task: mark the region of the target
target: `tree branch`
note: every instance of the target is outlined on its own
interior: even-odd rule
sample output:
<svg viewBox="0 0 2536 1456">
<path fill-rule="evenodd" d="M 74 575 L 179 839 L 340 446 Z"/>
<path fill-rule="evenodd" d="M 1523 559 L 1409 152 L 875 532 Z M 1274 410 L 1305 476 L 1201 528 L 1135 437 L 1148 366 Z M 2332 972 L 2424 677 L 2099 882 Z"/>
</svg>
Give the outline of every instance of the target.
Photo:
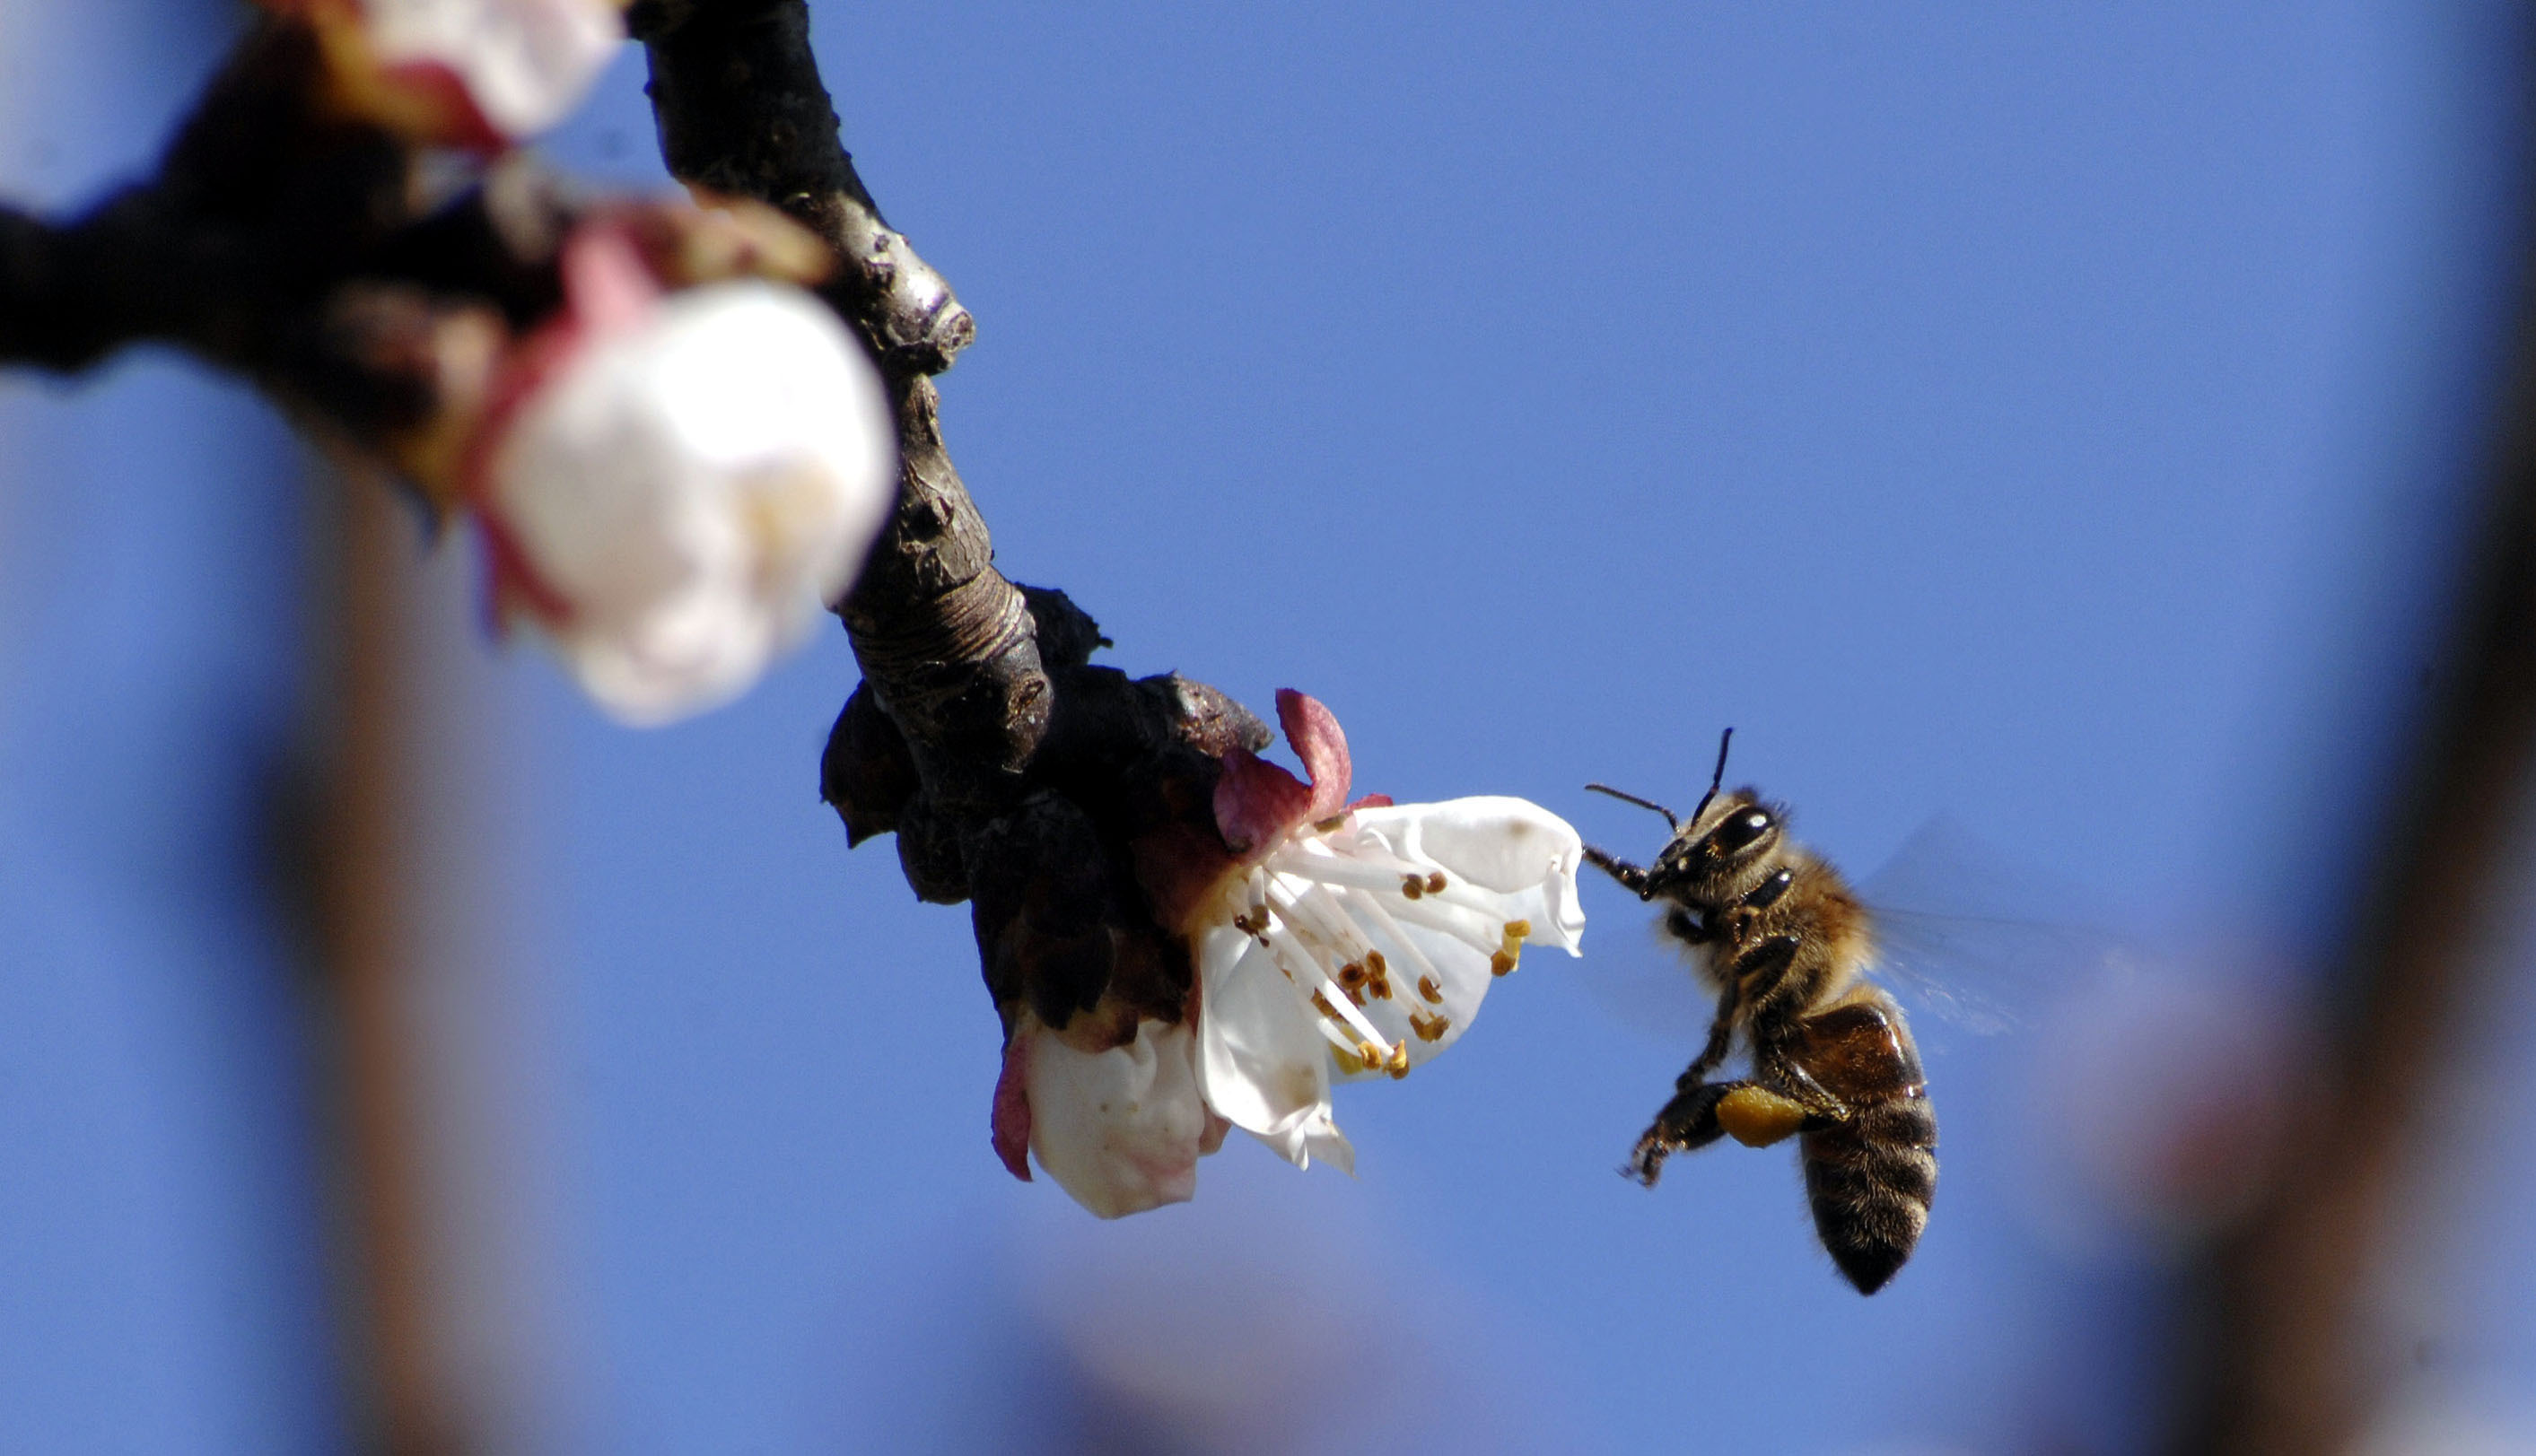
<svg viewBox="0 0 2536 1456">
<path fill-rule="evenodd" d="M 2436 1098 L 2453 1037 L 2495 971 L 2493 909 L 2510 904 L 2507 853 L 2536 753 L 2536 266 L 2521 256 L 2519 332 L 2494 419 L 2501 435 L 2489 465 L 2430 695 L 2378 833 L 2364 902 L 2328 984 L 2320 1094 L 2294 1112 L 2279 1180 L 2252 1214 L 2203 1251 L 2187 1284 L 2201 1298 L 2201 1326 L 2178 1343 L 2182 1416 L 2170 1449 L 2192 1456 L 2307 1456 L 2348 1449 L 2390 1381 L 2367 1299 L 2369 1280 L 2394 1248 L 2419 1134 L 2441 1120 Z"/>
<path fill-rule="evenodd" d="M 805 0 L 640 0 L 628 22 L 647 46 L 663 151 L 673 174 L 698 189 L 745 196 L 780 208 L 826 238 L 844 266 L 827 293 L 880 358 L 897 410 L 903 472 L 901 503 L 851 597 L 838 607 L 866 679 L 841 713 L 822 763 L 822 794 L 844 817 L 851 843 L 895 831 L 906 876 L 921 899 L 971 902 L 983 970 L 1008 1033 L 1025 1006 L 1053 1028 L 1094 1012 L 1096 1041 L 1133 1038 L 1138 1018 L 1177 1021 L 1189 994 L 1189 967 L 1181 940 L 1161 926 L 1137 874 L 1138 842 L 1161 833 L 1214 833 L 1210 798 L 1220 756 L 1232 746 L 1265 747 L 1266 726 L 1213 689 L 1167 674 L 1135 681 L 1087 660 L 1107 640 L 1063 593 L 1015 587 L 993 567 L 990 535 L 944 449 L 932 380 L 975 333 L 944 281 L 885 222 L 856 174 L 811 52 Z"/>
</svg>

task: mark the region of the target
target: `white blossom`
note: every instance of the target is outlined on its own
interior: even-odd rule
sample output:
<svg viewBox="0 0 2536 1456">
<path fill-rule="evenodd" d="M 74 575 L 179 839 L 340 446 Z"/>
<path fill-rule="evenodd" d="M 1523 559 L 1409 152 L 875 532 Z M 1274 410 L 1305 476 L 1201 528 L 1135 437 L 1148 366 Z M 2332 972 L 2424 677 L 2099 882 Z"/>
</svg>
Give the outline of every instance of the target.
<svg viewBox="0 0 2536 1456">
<path fill-rule="evenodd" d="M 1191 1198 L 1195 1188 L 1197 1160 L 1219 1149 L 1228 1125 L 1207 1108 L 1197 1090 L 1193 1036 L 1187 1026 L 1143 1020 L 1132 1043 L 1094 1053 L 1078 1049 L 1026 1013 L 1008 1059 L 1008 1075 L 1018 1072 L 1031 1110 L 1026 1144 L 1039 1163 L 1079 1204 L 1102 1218 L 1115 1218 Z"/>
<path fill-rule="evenodd" d="M 567 246 L 567 314 L 546 342 L 532 341 L 533 380 L 499 422 L 476 490 L 505 613 L 539 627 L 599 705 L 630 724 L 665 723 L 737 696 L 850 586 L 897 495 L 895 436 L 876 369 L 826 308 L 796 288 L 747 279 L 659 296 L 627 244 L 604 234 Z"/>
<path fill-rule="evenodd" d="M 1331 1078 L 1402 1077 L 1451 1045 L 1468 1029 L 1494 979 L 1514 971 L 1524 944 L 1550 944 L 1577 954 L 1584 920 L 1573 880 L 1583 850 L 1567 823 L 1523 799 L 1473 796 L 1429 804 L 1362 807 L 1289 833 L 1227 887 L 1197 933 L 1200 1093 L 1211 1108 L 1301 1168 L 1316 1156 L 1353 1171 L 1353 1150 L 1334 1122 Z"/>
<path fill-rule="evenodd" d="M 1333 1081 L 1403 1076 L 1461 1038 L 1495 980 L 1515 970 L 1524 944 L 1552 944 L 1577 954 L 1584 921 L 1574 882 L 1583 848 L 1572 826 L 1526 800 L 1477 796 L 1425 805 L 1346 799 L 1351 771 L 1343 733 L 1324 707 L 1300 693 L 1279 693 L 1280 718 L 1311 784 L 1236 748 L 1226 757 L 1214 803 L 1217 845 L 1180 841 L 1146 873 L 1150 890 L 1188 940 L 1197 981 L 1189 1016 L 1176 1025 L 1143 1021 L 1132 1044 L 1092 1054 L 1067 1045 L 1026 1010 L 1009 1044 L 993 1118 L 996 1148 L 1015 1174 L 1028 1177 L 1025 1148 L 1088 1210 L 1111 1218 L 1192 1196 L 1196 1162 L 1237 1125 L 1300 1168 L 1317 1158 L 1353 1171 L 1354 1150 L 1334 1119 Z"/>
</svg>

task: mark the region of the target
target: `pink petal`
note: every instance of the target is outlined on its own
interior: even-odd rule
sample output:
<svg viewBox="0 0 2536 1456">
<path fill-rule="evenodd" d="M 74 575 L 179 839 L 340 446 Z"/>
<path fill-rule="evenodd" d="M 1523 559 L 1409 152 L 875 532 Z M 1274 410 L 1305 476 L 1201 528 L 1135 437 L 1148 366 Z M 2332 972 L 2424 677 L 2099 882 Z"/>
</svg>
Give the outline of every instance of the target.
<svg viewBox="0 0 2536 1456">
<path fill-rule="evenodd" d="M 1291 689 L 1280 689 L 1276 696 L 1278 712 L 1288 742 L 1303 765 L 1313 787 L 1304 818 L 1318 821 L 1343 810 L 1352 781 L 1352 765 L 1345 737 L 1334 716 L 1317 700 Z"/>
<path fill-rule="evenodd" d="M 491 462 L 517 416 L 547 383 L 570 364 L 595 336 L 638 326 L 656 307 L 663 291 L 624 225 L 601 220 L 581 224 L 562 244 L 559 268 L 565 293 L 564 303 L 535 329 L 512 344 L 488 393 L 484 413 L 467 449 L 461 488 L 481 506 L 489 493 Z"/>
<path fill-rule="evenodd" d="M 1282 767 L 1264 762 L 1245 749 L 1235 747 L 1227 752 L 1212 801 L 1218 828 L 1227 846 L 1238 855 L 1269 843 L 1308 817 L 1316 794 Z"/>
<path fill-rule="evenodd" d="M 1351 811 L 1362 808 L 1392 807 L 1395 802 L 1391 795 L 1380 793 L 1372 793 L 1361 797 L 1349 803 L 1346 807 Z"/>
<path fill-rule="evenodd" d="M 579 225 L 563 242 L 559 264 L 569 311 L 581 326 L 593 332 L 606 332 L 636 326 L 650 314 L 663 290 L 625 225 L 602 220 Z"/>
<path fill-rule="evenodd" d="M 1025 1182 L 1033 1181 L 1028 1160 L 1032 1128 L 1032 1113 L 1027 1094 L 1026 1079 L 1030 1034 L 1015 1035 L 1008 1044 L 993 1096 L 991 1116 L 992 1144 L 1000 1161 L 1015 1177 Z"/>
</svg>

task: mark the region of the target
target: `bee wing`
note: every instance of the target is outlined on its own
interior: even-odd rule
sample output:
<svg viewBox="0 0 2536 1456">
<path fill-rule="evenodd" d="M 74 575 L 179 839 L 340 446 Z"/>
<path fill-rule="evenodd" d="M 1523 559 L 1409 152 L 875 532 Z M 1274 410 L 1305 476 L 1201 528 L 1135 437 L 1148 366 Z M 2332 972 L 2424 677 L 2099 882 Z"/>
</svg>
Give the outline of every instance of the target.
<svg viewBox="0 0 2536 1456">
<path fill-rule="evenodd" d="M 1870 973 L 1916 1010 L 1925 1010 L 1958 1029 L 1986 1037 L 2028 1025 L 2066 987 L 2080 984 L 2120 959 L 2112 938 L 2080 927 L 1870 905 L 1875 921 L 1876 956 Z"/>
<path fill-rule="evenodd" d="M 1973 1035 L 1996 1035 L 2030 1023 L 2059 996 L 2124 963 L 2124 945 L 2117 936 L 2061 916 L 2076 897 L 2039 883 L 2029 870 L 2013 867 L 1955 823 L 1940 819 L 1924 826 L 1859 889 L 1875 921 L 1876 958 L 1871 973 L 1911 1006 Z"/>
</svg>

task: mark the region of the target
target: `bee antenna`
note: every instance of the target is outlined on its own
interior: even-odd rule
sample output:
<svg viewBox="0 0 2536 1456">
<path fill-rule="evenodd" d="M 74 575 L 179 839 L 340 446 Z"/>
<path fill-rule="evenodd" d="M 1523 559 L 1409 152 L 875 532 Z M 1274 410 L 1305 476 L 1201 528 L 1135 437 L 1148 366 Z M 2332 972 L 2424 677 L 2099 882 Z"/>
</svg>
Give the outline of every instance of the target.
<svg viewBox="0 0 2536 1456">
<path fill-rule="evenodd" d="M 1730 726 L 1723 732 L 1710 786 L 1690 817 L 1695 824 L 1700 816 L 1717 795 L 1720 790 L 1734 728 Z"/>
<path fill-rule="evenodd" d="M 1670 828 L 1679 828 L 1679 823 L 1674 813 L 1660 804 L 1598 783 L 1592 783 L 1584 787 L 1589 791 L 1601 792 L 1658 813 L 1666 819 Z"/>
</svg>

